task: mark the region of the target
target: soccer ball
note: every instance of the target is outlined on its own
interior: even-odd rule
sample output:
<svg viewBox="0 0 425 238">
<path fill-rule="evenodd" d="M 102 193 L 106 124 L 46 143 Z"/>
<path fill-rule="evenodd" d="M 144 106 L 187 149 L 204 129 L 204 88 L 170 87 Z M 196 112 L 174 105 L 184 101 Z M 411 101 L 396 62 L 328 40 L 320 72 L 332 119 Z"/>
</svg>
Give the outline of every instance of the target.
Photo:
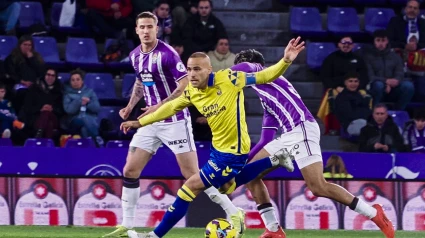
<svg viewBox="0 0 425 238">
<path fill-rule="evenodd" d="M 208 238 L 235 238 L 236 236 L 236 231 L 231 223 L 229 222 L 225 219 L 221 218 L 218 218 L 213 220 L 206 226 L 205 237 Z"/>
</svg>

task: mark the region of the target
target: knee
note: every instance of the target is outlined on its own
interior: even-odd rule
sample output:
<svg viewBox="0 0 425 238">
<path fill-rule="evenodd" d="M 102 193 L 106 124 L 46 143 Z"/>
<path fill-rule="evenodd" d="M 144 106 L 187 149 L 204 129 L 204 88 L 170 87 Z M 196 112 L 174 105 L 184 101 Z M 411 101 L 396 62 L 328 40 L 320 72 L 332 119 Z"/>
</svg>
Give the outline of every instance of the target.
<svg viewBox="0 0 425 238">
<path fill-rule="evenodd" d="M 123 171 L 123 176 L 127 178 L 138 178 L 141 172 L 142 171 L 138 171 L 140 170 L 131 166 L 125 165 Z"/>
<path fill-rule="evenodd" d="M 195 174 L 199 172 L 199 169 L 195 169 L 182 167 L 181 170 L 181 172 L 184 178 L 187 179 L 188 179 Z"/>
</svg>

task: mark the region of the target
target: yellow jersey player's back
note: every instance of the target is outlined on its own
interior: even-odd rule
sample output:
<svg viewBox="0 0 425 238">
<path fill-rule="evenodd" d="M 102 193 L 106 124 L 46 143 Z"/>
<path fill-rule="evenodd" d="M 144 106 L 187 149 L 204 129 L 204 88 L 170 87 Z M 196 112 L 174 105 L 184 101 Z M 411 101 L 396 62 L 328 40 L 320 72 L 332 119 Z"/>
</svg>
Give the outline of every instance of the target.
<svg viewBox="0 0 425 238">
<path fill-rule="evenodd" d="M 245 154 L 249 152 L 250 146 L 250 139 L 245 118 L 244 97 L 242 88 L 237 85 L 243 85 L 239 82 L 245 80 L 245 74 L 231 71 L 230 69 L 225 69 L 209 75 L 208 86 L 204 89 L 194 88 L 191 84 L 187 87 L 184 95 L 207 119 L 213 135 L 213 145 L 218 151 L 235 154 Z"/>
</svg>

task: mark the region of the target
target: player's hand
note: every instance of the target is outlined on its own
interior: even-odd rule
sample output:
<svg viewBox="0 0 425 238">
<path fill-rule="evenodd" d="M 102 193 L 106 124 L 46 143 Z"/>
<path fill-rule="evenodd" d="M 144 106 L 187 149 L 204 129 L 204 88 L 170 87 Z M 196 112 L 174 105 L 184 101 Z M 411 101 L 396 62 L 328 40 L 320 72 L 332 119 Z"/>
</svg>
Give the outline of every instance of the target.
<svg viewBox="0 0 425 238">
<path fill-rule="evenodd" d="M 296 39 L 291 39 L 285 49 L 284 56 L 284 60 L 287 61 L 294 61 L 297 56 L 301 51 L 305 49 L 305 43 L 303 40 L 300 44 L 299 42 L 301 39 L 301 37 L 297 37 Z"/>
<path fill-rule="evenodd" d="M 344 89 L 344 87 L 337 87 L 336 89 L 340 94 Z"/>
<path fill-rule="evenodd" d="M 126 107 L 122 109 L 119 112 L 120 117 L 124 120 L 126 120 L 129 116 L 132 110 L 130 108 Z"/>
<path fill-rule="evenodd" d="M 127 122 L 123 122 L 120 126 L 120 130 L 122 130 L 124 134 L 127 134 L 129 130 L 133 129 L 132 128 L 136 129 L 142 127 L 142 125 L 137 121 L 125 121 Z"/>
<path fill-rule="evenodd" d="M 385 91 L 388 95 L 389 94 L 391 90 L 391 86 L 390 85 L 386 85 Z"/>
<path fill-rule="evenodd" d="M 383 145 L 382 148 L 383 151 L 387 152 L 389 149 L 388 145 Z"/>
<path fill-rule="evenodd" d="M 159 103 L 155 105 L 149 107 L 141 108 L 142 111 L 144 111 L 144 113 L 140 115 L 137 119 L 139 119 L 151 113 L 152 113 L 158 109 L 162 104 L 163 103 Z"/>
</svg>

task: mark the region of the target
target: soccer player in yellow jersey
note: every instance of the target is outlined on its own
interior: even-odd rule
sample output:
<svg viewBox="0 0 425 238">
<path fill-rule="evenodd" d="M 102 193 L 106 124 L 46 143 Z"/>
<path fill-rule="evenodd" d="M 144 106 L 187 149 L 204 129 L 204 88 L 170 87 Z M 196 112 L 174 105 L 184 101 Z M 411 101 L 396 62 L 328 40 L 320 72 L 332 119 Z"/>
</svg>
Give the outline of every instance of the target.
<svg viewBox="0 0 425 238">
<path fill-rule="evenodd" d="M 236 72 L 228 69 L 213 73 L 209 57 L 204 53 L 195 53 L 189 58 L 187 68 L 190 83 L 180 97 L 164 104 L 156 111 L 143 117 L 138 121 L 130 121 L 122 123 L 121 128 L 126 134 L 131 128 L 139 128 L 162 120 L 191 105 L 195 106 L 207 119 L 213 135 L 210 158 L 198 173 L 190 177 L 178 191 L 176 201 L 169 208 L 163 219 L 153 232 L 141 234 L 131 230 L 127 233 L 130 238 L 155 238 L 162 237 L 185 215 L 190 204 L 197 195 L 207 188 L 214 186 L 222 193 L 229 194 L 233 192 L 235 188 L 250 181 L 266 169 L 276 166 L 286 167 L 287 163 L 293 163 L 285 150 L 280 150 L 276 154 L 246 165 L 250 148 L 250 140 L 245 119 L 244 99 L 243 88 L 248 85 L 270 83 L 284 73 L 291 63 L 304 48 L 304 42 L 300 42 L 300 37 L 290 41 L 285 49 L 285 55 L 278 63 L 259 72 L 253 73 Z"/>
</svg>

